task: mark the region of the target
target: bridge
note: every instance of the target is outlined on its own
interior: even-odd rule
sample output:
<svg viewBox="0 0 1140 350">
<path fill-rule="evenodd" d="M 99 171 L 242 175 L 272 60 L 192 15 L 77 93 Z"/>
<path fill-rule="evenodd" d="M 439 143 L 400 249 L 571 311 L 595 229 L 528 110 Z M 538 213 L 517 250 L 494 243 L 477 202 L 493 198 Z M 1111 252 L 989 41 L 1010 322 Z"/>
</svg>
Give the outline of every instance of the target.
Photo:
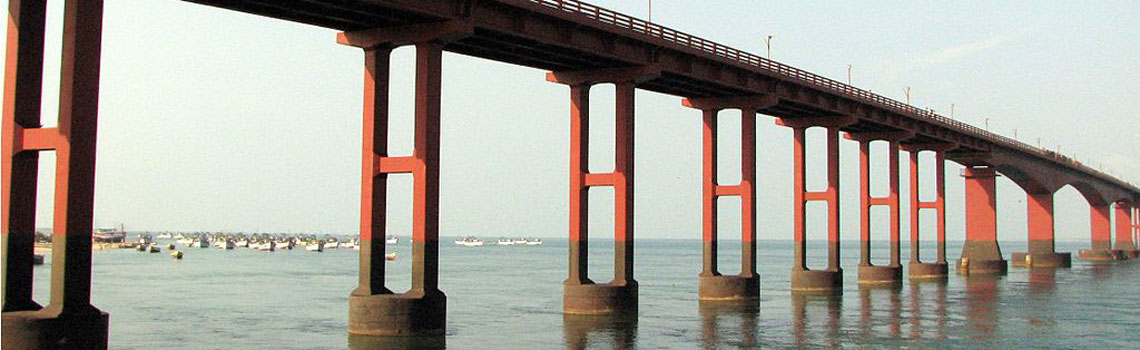
<svg viewBox="0 0 1140 350">
<path fill-rule="evenodd" d="M 1012 254 L 1013 266 L 1069 267 L 1072 254 L 1054 251 L 1053 193 L 1065 186 L 1074 186 L 1091 205 L 1091 245 L 1077 255 L 1088 260 L 1122 260 L 1140 256 L 1133 238 L 1139 230 L 1140 188 L 1057 154 L 842 83 L 720 44 L 576 0 L 189 0 L 196 3 L 338 30 L 337 43 L 360 48 L 365 55 L 359 286 L 350 293 L 349 334 L 367 336 L 443 334 L 446 323 L 446 296 L 438 287 L 438 234 L 441 59 L 445 51 L 546 70 L 549 82 L 568 86 L 570 113 L 569 271 L 563 287 L 565 314 L 637 314 L 638 285 L 634 275 L 634 90 L 643 89 L 680 97 L 682 104 L 703 114 L 703 268 L 697 300 L 757 303 L 755 124 L 763 115 L 794 131 L 795 250 L 790 288 L 794 294 L 840 294 L 843 282 L 839 256 L 839 145 L 841 137 L 860 144 L 861 252 L 857 284 L 898 286 L 904 279 L 900 250 L 900 150 L 910 156 L 910 256 L 905 278 L 945 280 L 951 268 L 965 276 L 1005 274 L 1008 266 L 996 241 L 995 176 L 1006 176 L 1027 192 L 1028 251 Z M 3 347 L 15 349 L 53 346 L 106 348 L 109 315 L 90 304 L 91 242 L 102 16 L 102 0 L 65 0 L 63 57 L 58 128 L 45 128 L 40 121 L 45 21 L 45 0 L 10 0 L 3 110 Z M 410 291 L 395 293 L 384 285 L 385 194 L 387 174 L 410 173 L 413 177 L 413 278 Z M 40 150 L 57 153 L 50 301 L 44 307 L 32 299 L 32 270 L 37 163 Z M 400 46 L 415 46 L 414 152 L 410 155 L 390 155 L 386 149 L 390 52 Z M 603 283 L 590 280 L 587 265 L 587 189 L 600 186 L 614 187 L 614 280 Z M 609 174 L 588 171 L 589 90 L 598 83 L 615 85 L 615 170 Z M 723 276 L 717 267 L 717 197 L 740 197 L 742 205 L 742 273 Z M 946 255 L 945 160 L 965 166 L 966 237 L 960 260 L 950 263 Z M 742 172 L 739 184 L 719 184 L 716 179 L 718 113 L 723 110 L 742 110 Z M 828 205 L 828 265 L 807 267 L 805 203 L 820 200 Z M 828 189 L 814 193 L 805 187 L 806 129 L 825 128 Z M 890 263 L 885 265 L 870 264 L 870 207 L 890 208 Z M 883 197 L 870 196 L 869 148 L 874 141 L 888 143 L 890 195 Z M 936 261 L 919 261 L 919 210 L 937 211 Z M 919 153 L 934 153 L 936 201 L 919 201 Z"/>
</svg>

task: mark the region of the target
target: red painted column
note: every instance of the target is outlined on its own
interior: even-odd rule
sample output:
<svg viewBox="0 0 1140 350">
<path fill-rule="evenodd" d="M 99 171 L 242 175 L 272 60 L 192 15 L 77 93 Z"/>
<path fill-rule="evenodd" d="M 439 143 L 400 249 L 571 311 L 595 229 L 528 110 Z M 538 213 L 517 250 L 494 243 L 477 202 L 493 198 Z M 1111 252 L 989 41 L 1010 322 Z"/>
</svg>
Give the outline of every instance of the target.
<svg viewBox="0 0 1140 350">
<path fill-rule="evenodd" d="M 1092 249 L 1097 250 L 1111 250 L 1111 237 L 1110 212 L 1108 204 L 1095 204 L 1090 207 L 1090 221 L 1091 231 Z"/>
<path fill-rule="evenodd" d="M 910 215 L 911 237 L 910 262 L 908 266 L 908 276 L 912 279 L 941 279 L 946 277 L 948 269 L 946 261 L 945 246 L 945 164 L 944 151 L 949 146 L 925 147 L 918 145 L 911 145 L 906 147 L 910 154 Z M 936 211 L 936 261 L 932 263 L 922 263 L 920 256 L 920 212 L 924 209 Z M 936 197 L 934 201 L 921 201 L 920 194 L 920 163 L 919 159 L 920 153 L 925 150 L 932 150 L 935 155 L 935 181 Z"/>
<path fill-rule="evenodd" d="M 965 179 L 966 223 L 966 241 L 963 246 L 961 259 L 958 268 L 959 273 L 966 275 L 981 274 L 1005 274 L 1007 266 L 1002 257 L 996 238 L 996 191 L 995 182 L 996 174 L 993 168 L 983 167 L 970 167 L 963 170 L 963 175 Z"/>
<path fill-rule="evenodd" d="M 635 84 L 631 82 L 617 82 L 615 86 L 615 126 L 615 168 L 614 172 L 615 228 L 614 242 L 615 246 L 614 256 L 615 260 L 614 285 L 621 285 L 637 284 L 634 280 L 634 123 L 634 104 Z"/>
<path fill-rule="evenodd" d="M 937 252 L 936 259 L 939 264 L 947 264 L 946 243 L 946 221 L 945 198 L 945 153 L 940 150 L 936 152 L 936 197 L 935 207 L 937 211 Z"/>
<path fill-rule="evenodd" d="M 1029 238 L 1028 248 L 1030 253 L 1054 253 L 1054 228 L 1053 205 L 1053 197 L 1052 193 L 1029 193 L 1027 196 L 1028 240 Z"/>
<path fill-rule="evenodd" d="M 412 173 L 414 178 L 413 189 L 413 223 L 412 239 L 413 247 L 412 288 L 411 293 L 438 291 L 439 170 L 440 152 L 440 125 L 442 44 L 437 42 L 428 42 L 416 44 L 416 90 L 414 158 Z"/>
<path fill-rule="evenodd" d="M 1131 258 L 1140 257 L 1140 251 L 1137 251 L 1132 239 L 1131 231 L 1132 227 L 1131 209 L 1129 201 L 1119 201 L 1115 203 L 1113 216 L 1115 216 L 1115 234 L 1116 238 L 1113 249 L 1123 251 L 1125 255 Z"/>
<path fill-rule="evenodd" d="M 702 215 L 703 267 L 701 276 L 719 276 L 720 274 L 717 268 L 718 255 L 717 222 L 717 197 L 716 193 L 717 185 L 717 115 L 720 110 L 710 109 L 702 110 L 703 121 L 702 126 L 703 149 L 702 156 Z"/>
<path fill-rule="evenodd" d="M 741 238 L 742 242 L 741 263 L 741 276 L 748 278 L 758 278 L 756 267 L 757 262 L 756 253 L 757 214 L 756 209 L 756 179 L 757 175 L 756 164 L 756 111 L 749 109 L 742 109 L 741 133 L 742 137 L 741 146 L 741 180 L 739 189 L 741 200 Z"/>
<path fill-rule="evenodd" d="M 41 308 L 33 299 L 33 266 L 38 160 L 38 152 L 22 152 L 22 135 L 25 129 L 40 128 L 43 57 L 45 22 L 45 0 L 10 0 L 4 88 L 2 131 L 0 137 L 4 154 L 0 155 L 0 199 L 3 217 L 0 221 L 0 236 L 2 240 L 2 274 L 3 312 L 37 310 Z"/>
<path fill-rule="evenodd" d="M 896 283 L 901 281 L 900 248 L 899 240 L 900 230 L 899 187 L 899 142 L 893 138 L 888 141 L 888 159 L 889 194 L 884 197 L 872 197 L 870 189 L 870 145 L 874 138 L 856 134 L 849 134 L 849 138 L 859 141 L 860 145 L 861 229 L 861 260 L 858 281 L 863 284 Z M 890 235 L 890 263 L 886 266 L 874 266 L 871 262 L 871 210 L 873 206 L 886 205 L 890 211 L 889 225 Z"/>
<path fill-rule="evenodd" d="M 589 93 L 591 86 L 587 84 L 579 84 L 570 86 L 571 113 L 570 124 L 570 155 L 569 232 L 569 276 L 564 283 L 571 285 L 590 284 L 594 283 L 588 277 L 588 188 L 585 178 L 588 173 L 589 155 L 588 149 L 589 133 Z"/>
<path fill-rule="evenodd" d="M 791 280 L 792 292 L 799 294 L 839 294 L 842 290 L 842 272 L 839 262 L 840 257 L 838 197 L 839 191 L 838 126 L 827 126 L 827 166 L 828 190 L 821 192 L 809 192 L 806 188 L 806 166 L 805 162 L 806 128 L 810 125 L 788 125 L 793 127 L 794 139 L 794 189 L 795 199 L 794 216 L 795 224 L 794 229 L 795 249 Z M 806 202 L 815 200 L 828 202 L 828 267 L 824 270 L 810 270 L 806 265 Z"/>
<path fill-rule="evenodd" d="M 391 47 L 379 47 L 365 50 L 365 69 L 364 82 L 362 144 L 361 219 L 360 226 L 359 277 L 358 286 L 351 294 L 364 296 L 393 293 L 385 287 L 386 190 L 387 173 L 382 170 L 379 160 L 388 156 L 387 145 L 389 114 L 388 90 Z"/>
<path fill-rule="evenodd" d="M 840 271 L 840 238 L 839 225 L 840 221 L 839 200 L 840 181 L 839 176 L 839 127 L 827 127 L 828 188 L 826 194 L 826 200 L 828 204 L 828 229 L 829 251 L 829 260 L 828 269 L 831 271 Z"/>
</svg>

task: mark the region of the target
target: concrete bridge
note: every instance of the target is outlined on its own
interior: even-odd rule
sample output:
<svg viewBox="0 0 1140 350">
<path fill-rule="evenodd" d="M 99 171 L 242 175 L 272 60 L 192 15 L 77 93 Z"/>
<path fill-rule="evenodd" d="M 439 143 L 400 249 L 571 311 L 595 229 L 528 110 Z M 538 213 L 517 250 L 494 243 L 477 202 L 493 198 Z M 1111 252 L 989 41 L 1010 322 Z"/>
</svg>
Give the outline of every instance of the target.
<svg viewBox="0 0 1140 350">
<path fill-rule="evenodd" d="M 1070 184 L 1091 204 L 1091 246 L 1078 255 L 1089 260 L 1122 260 L 1139 255 L 1133 237 L 1140 227 L 1134 220 L 1140 189 L 1067 158 L 918 108 L 739 50 L 598 7 L 571 0 L 192 0 L 192 2 L 338 30 L 337 43 L 361 48 L 365 57 L 359 285 L 350 295 L 349 334 L 371 336 L 442 334 L 445 328 L 446 296 L 438 287 L 439 125 L 442 51 L 447 51 L 551 71 L 546 80 L 568 86 L 570 114 L 569 272 L 564 284 L 564 313 L 636 315 L 638 288 L 634 275 L 634 123 L 634 90 L 643 89 L 681 97 L 683 105 L 703 111 L 704 260 L 698 299 L 755 303 L 760 290 L 756 270 L 756 204 L 755 123 L 764 115 L 795 131 L 795 251 L 790 290 L 797 294 L 838 294 L 843 284 L 839 255 L 839 137 L 860 143 L 862 247 L 858 284 L 896 286 L 903 281 L 900 240 L 899 152 L 910 153 L 910 257 L 906 275 L 911 279 L 945 279 L 950 267 L 945 251 L 944 161 L 965 165 L 966 242 L 954 269 L 963 276 L 1005 274 L 1007 266 L 996 241 L 995 176 L 1005 175 L 1027 192 L 1029 252 L 1013 253 L 1014 266 L 1068 267 L 1071 253 L 1054 251 L 1053 193 Z M 106 347 L 109 315 L 90 304 L 92 220 L 102 15 L 102 0 L 65 0 L 59 127 L 45 129 L 40 122 L 46 0 L 10 0 L 3 110 L 3 348 Z M 411 290 L 396 294 L 384 285 L 385 190 L 387 174 L 410 173 L 414 177 L 413 278 Z M 33 301 L 31 289 L 37 161 L 39 151 L 57 152 L 51 298 L 45 307 Z M 386 149 L 390 51 L 408 44 L 416 48 L 414 153 L 391 156 Z M 587 268 L 587 188 L 601 186 L 615 188 L 614 280 L 603 283 L 590 280 Z M 609 174 L 588 171 L 589 89 L 598 84 L 615 84 L 615 170 Z M 742 201 L 742 274 L 722 275 L 717 269 L 716 198 L 737 195 Z M 716 183 L 717 113 L 725 109 L 742 110 L 742 182 L 728 185 Z M 812 200 L 828 203 L 828 265 L 814 268 L 806 266 L 805 205 Z M 817 127 L 826 129 L 828 188 L 820 193 L 805 188 L 805 130 Z M 890 264 L 879 266 L 870 264 L 870 207 L 883 206 L 890 208 Z M 872 197 L 868 188 L 870 143 L 887 142 L 890 152 L 890 196 Z M 937 260 L 919 261 L 918 210 L 937 210 Z M 919 201 L 918 156 L 922 151 L 935 153 L 937 200 Z"/>
</svg>

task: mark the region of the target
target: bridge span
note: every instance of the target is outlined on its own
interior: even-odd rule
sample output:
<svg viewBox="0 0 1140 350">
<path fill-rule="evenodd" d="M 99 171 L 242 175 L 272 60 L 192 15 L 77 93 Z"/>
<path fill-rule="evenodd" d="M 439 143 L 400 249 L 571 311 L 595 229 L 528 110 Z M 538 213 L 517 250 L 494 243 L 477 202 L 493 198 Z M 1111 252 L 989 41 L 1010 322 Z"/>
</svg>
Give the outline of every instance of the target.
<svg viewBox="0 0 1140 350">
<path fill-rule="evenodd" d="M 697 300 L 757 303 L 755 123 L 764 115 L 794 130 L 795 249 L 791 288 L 797 294 L 837 294 L 843 285 L 839 254 L 839 143 L 842 137 L 860 143 L 861 249 L 858 284 L 896 286 L 904 280 L 900 249 L 900 186 L 910 185 L 911 255 L 906 270 L 908 279 L 945 280 L 951 267 L 964 276 L 1004 274 L 1008 268 L 996 241 L 995 176 L 1005 175 L 1027 192 L 1029 252 L 1013 253 L 1014 266 L 1068 267 L 1071 253 L 1054 251 L 1053 193 L 1070 184 L 1091 204 L 1091 245 L 1078 256 L 1089 260 L 1121 260 L 1140 256 L 1133 238 L 1139 229 L 1140 188 L 1064 157 L 879 95 L 717 43 L 575 0 L 188 0 L 196 3 L 338 30 L 337 43 L 360 48 L 365 55 L 359 286 L 350 293 L 349 334 L 371 336 L 442 334 L 446 323 L 446 296 L 438 287 L 439 126 L 442 52 L 447 51 L 550 71 L 546 80 L 568 86 L 570 105 L 569 275 L 564 283 L 564 312 L 571 314 L 637 314 L 638 284 L 634 277 L 633 183 L 634 90 L 643 89 L 681 97 L 684 105 L 703 112 L 703 263 Z M 10 0 L 3 110 L 3 343 L 5 348 L 37 348 L 59 343 L 105 349 L 109 315 L 90 304 L 92 215 L 103 0 L 65 0 L 63 57 L 58 128 L 43 128 L 40 120 L 46 0 Z M 411 290 L 397 294 L 384 286 L 384 206 L 387 174 L 413 174 L 413 278 Z M 38 151 L 57 153 L 51 299 L 45 307 L 32 300 L 31 283 Z M 414 152 L 410 155 L 390 155 L 386 149 L 390 52 L 398 46 L 416 47 Z M 598 185 L 615 188 L 614 280 L 603 283 L 590 280 L 587 268 L 587 189 Z M 588 171 L 589 89 L 598 84 L 615 84 L 615 170 L 607 174 Z M 716 199 L 728 195 L 742 198 L 742 273 L 723 276 L 717 269 Z M 965 165 L 966 239 L 960 260 L 949 262 L 945 251 L 945 160 Z M 716 183 L 718 111 L 742 110 L 742 180 L 736 184 Z M 805 207 L 810 200 L 828 203 L 828 265 L 817 269 L 806 266 Z M 805 188 L 806 129 L 826 129 L 828 189 L 813 193 Z M 890 208 L 890 264 L 879 266 L 870 264 L 870 207 L 883 206 Z M 870 196 L 869 147 L 872 142 L 888 143 L 890 196 Z M 919 261 L 918 211 L 937 210 L 937 260 Z M 919 201 L 918 156 L 923 151 L 935 154 L 937 200 Z M 899 151 L 908 151 L 911 176 L 905 184 L 899 176 Z"/>
</svg>

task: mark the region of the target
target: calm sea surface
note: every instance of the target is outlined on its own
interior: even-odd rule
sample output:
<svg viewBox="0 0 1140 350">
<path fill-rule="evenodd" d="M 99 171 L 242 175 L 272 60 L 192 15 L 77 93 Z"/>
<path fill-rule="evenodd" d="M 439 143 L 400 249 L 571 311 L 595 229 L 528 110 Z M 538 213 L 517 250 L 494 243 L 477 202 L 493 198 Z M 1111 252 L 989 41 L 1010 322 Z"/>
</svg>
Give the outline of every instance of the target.
<svg viewBox="0 0 1140 350">
<path fill-rule="evenodd" d="M 549 239 L 539 247 L 458 247 L 447 240 L 441 247 L 441 285 L 448 299 L 447 349 L 548 349 L 571 348 L 612 349 L 820 348 L 899 349 L 1049 348 L 1053 349 L 1134 348 L 1140 319 L 1140 263 L 1092 264 L 1074 260 L 1074 267 L 1055 271 L 1012 268 L 1007 276 L 994 280 L 951 276 L 946 283 L 905 283 L 901 290 L 861 290 L 856 286 L 857 242 L 844 242 L 845 291 L 841 298 L 790 296 L 791 241 L 761 241 L 759 250 L 762 298 L 758 311 L 701 307 L 696 300 L 701 247 L 698 240 L 638 240 L 636 254 L 636 278 L 640 284 L 640 314 L 635 321 L 596 322 L 564 317 L 560 312 L 567 251 L 565 240 Z M 347 297 L 357 280 L 357 251 L 306 252 L 302 249 L 269 253 L 241 249 L 230 251 L 178 247 L 187 253 L 184 260 L 174 262 L 166 255 L 124 250 L 95 253 L 93 304 L 111 314 L 110 344 L 113 349 L 347 349 Z M 404 236 L 394 248 L 400 259 L 389 263 L 388 283 L 392 290 L 405 291 L 410 283 L 410 244 Z M 612 278 L 612 241 L 591 241 L 591 278 L 599 282 Z M 721 264 L 724 273 L 738 272 L 739 242 L 723 242 Z M 36 300 L 47 304 L 50 265 L 36 267 Z M 827 254 L 822 242 L 812 242 L 809 266 L 822 267 Z M 1002 242 L 1003 254 L 1025 250 L 1024 243 Z M 1088 244 L 1058 244 L 1058 251 L 1075 252 Z M 876 263 L 884 263 L 888 252 L 878 242 Z M 959 256 L 960 243 L 948 248 L 950 258 Z M 924 256 L 933 252 L 933 244 L 924 244 Z"/>
</svg>

